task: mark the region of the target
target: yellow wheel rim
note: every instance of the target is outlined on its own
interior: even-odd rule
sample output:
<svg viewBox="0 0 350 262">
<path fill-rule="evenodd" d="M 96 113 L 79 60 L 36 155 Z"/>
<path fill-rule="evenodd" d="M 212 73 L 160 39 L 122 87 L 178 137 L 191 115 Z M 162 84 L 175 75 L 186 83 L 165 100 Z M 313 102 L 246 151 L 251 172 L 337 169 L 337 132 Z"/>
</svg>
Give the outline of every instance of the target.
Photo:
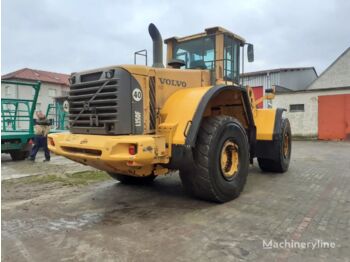
<svg viewBox="0 0 350 262">
<path fill-rule="evenodd" d="M 289 137 L 287 133 L 284 134 L 283 143 L 283 154 L 285 158 L 288 158 L 289 152 Z"/>
<path fill-rule="evenodd" d="M 234 142 L 227 140 L 224 144 L 221 151 L 220 159 L 220 163 L 221 169 L 223 176 L 227 179 L 232 179 L 236 174 L 238 170 L 239 158 L 238 151 L 238 147 Z"/>
</svg>

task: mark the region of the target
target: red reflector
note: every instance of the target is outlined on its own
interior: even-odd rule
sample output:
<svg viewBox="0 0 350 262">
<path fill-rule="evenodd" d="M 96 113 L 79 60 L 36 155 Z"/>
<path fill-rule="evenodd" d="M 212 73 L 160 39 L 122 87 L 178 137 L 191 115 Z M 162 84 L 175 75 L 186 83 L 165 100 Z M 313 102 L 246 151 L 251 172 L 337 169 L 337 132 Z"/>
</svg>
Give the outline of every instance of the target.
<svg viewBox="0 0 350 262">
<path fill-rule="evenodd" d="M 33 143 L 33 140 L 31 138 L 28 143 L 30 145 L 34 144 Z"/>
<path fill-rule="evenodd" d="M 54 140 L 52 138 L 48 138 L 49 143 L 51 146 L 55 146 Z"/>
<path fill-rule="evenodd" d="M 132 145 L 134 144 L 130 145 L 129 146 L 129 154 L 131 155 L 135 155 L 136 153 L 136 145 Z"/>
</svg>

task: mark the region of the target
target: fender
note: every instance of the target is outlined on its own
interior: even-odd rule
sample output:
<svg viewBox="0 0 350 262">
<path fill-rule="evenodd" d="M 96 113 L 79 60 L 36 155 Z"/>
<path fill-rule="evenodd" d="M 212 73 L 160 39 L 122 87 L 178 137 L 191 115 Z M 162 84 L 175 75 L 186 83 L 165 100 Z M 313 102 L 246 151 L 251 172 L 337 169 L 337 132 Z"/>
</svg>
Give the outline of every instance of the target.
<svg viewBox="0 0 350 262">
<path fill-rule="evenodd" d="M 193 118 L 196 112 L 197 108 L 200 103 L 202 98 L 212 87 L 208 86 L 209 87 L 202 87 L 184 88 L 178 90 L 169 97 L 166 101 L 160 112 L 161 122 L 158 129 L 160 129 L 164 126 L 171 126 L 175 128 L 172 131 L 172 139 L 171 143 L 179 145 L 185 145 L 186 133 L 186 129 L 190 128 L 190 123 L 193 122 Z"/>
<path fill-rule="evenodd" d="M 215 86 L 181 89 L 168 98 L 161 112 L 161 116 L 165 125 L 176 125 L 176 128 L 173 134 L 173 140 L 171 161 L 169 164 L 169 168 L 178 169 L 184 167 L 191 163 L 192 155 L 192 148 L 195 146 L 198 132 L 208 103 L 222 92 L 226 90 L 238 91 L 241 92 L 242 96 L 244 110 L 248 125 L 247 134 L 250 144 L 251 156 L 255 156 L 256 129 L 247 92 L 245 88 L 234 86 L 219 85 Z"/>
<path fill-rule="evenodd" d="M 176 127 L 173 133 L 172 143 L 178 145 L 184 145 L 188 147 L 194 147 L 195 145 L 197 136 L 204 113 L 207 106 L 210 101 L 222 92 L 226 90 L 239 91 L 242 93 L 244 110 L 245 111 L 248 127 L 247 133 L 249 140 L 255 143 L 256 131 L 254 120 L 249 101 L 246 89 L 241 87 L 233 86 L 218 85 L 216 86 L 200 87 L 181 89 L 172 94 L 165 103 L 160 113 L 162 120 L 162 124 L 161 125 L 176 126 Z"/>
<path fill-rule="evenodd" d="M 248 96 L 246 89 L 242 87 L 232 86 L 219 85 L 213 87 L 205 93 L 200 102 L 193 118 L 192 123 L 188 132 L 186 139 L 186 145 L 193 147 L 195 146 L 197 136 L 203 116 L 206 108 L 209 102 L 218 95 L 222 92 L 226 90 L 235 90 L 233 91 L 241 90 L 243 99 L 243 104 L 245 111 L 248 124 L 247 136 L 251 144 L 255 144 L 256 132 L 253 115 L 251 109 Z"/>
<path fill-rule="evenodd" d="M 279 155 L 275 153 L 277 152 L 276 147 L 278 147 L 278 141 L 283 138 L 282 137 L 281 126 L 283 118 L 283 112 L 287 110 L 282 108 L 277 108 L 275 111 L 274 127 L 273 130 L 272 140 L 258 140 L 257 139 L 255 156 L 267 159 L 278 159 Z"/>
</svg>

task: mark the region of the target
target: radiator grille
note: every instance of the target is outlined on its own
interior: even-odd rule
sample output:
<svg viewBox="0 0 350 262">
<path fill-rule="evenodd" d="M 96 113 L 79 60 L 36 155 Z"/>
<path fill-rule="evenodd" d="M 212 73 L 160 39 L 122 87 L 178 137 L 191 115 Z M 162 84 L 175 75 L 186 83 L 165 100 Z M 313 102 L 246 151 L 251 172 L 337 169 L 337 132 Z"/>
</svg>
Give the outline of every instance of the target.
<svg viewBox="0 0 350 262">
<path fill-rule="evenodd" d="M 107 79 L 90 81 L 88 80 L 95 79 L 97 74 L 91 75 L 87 77 L 82 77 L 79 83 L 71 85 L 69 96 L 69 119 L 71 128 L 87 128 L 102 129 L 108 131 L 109 130 L 113 130 L 118 121 L 119 107 L 119 99 L 118 95 L 119 87 L 119 78 Z M 87 82 L 83 82 L 84 79 Z"/>
</svg>

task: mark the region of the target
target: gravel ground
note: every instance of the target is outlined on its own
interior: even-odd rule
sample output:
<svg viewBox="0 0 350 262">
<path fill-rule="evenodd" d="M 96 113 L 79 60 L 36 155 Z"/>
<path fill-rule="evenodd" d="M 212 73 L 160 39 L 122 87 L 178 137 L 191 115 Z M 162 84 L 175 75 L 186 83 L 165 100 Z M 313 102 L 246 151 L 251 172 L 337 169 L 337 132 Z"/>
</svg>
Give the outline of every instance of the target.
<svg viewBox="0 0 350 262">
<path fill-rule="evenodd" d="M 38 154 L 34 163 L 30 161 L 12 161 L 9 154 L 1 154 L 1 164 L 2 162 L 1 171 L 1 180 L 5 180 L 35 175 L 54 174 L 60 174 L 91 170 L 93 169 L 78 163 L 73 162 L 65 158 L 60 156 L 52 155 L 50 162 L 43 163 L 44 158 L 44 154 L 40 151 Z"/>
</svg>

